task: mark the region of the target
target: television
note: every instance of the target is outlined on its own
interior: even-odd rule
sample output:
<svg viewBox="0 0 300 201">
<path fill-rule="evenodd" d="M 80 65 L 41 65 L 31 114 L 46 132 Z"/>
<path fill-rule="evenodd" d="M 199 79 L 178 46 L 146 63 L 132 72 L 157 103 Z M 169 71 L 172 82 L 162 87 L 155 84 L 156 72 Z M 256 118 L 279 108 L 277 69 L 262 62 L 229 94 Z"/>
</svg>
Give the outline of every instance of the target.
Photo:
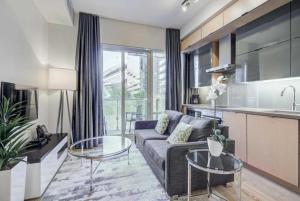
<svg viewBox="0 0 300 201">
<path fill-rule="evenodd" d="M 26 86 L 18 85 L 13 83 L 5 82 L 1 82 L 0 95 L 1 100 L 5 97 L 10 100 L 12 104 L 16 103 L 21 102 L 24 107 L 24 109 L 20 112 L 21 116 L 25 118 L 30 121 L 35 121 L 38 117 L 38 103 L 37 88 Z"/>
</svg>

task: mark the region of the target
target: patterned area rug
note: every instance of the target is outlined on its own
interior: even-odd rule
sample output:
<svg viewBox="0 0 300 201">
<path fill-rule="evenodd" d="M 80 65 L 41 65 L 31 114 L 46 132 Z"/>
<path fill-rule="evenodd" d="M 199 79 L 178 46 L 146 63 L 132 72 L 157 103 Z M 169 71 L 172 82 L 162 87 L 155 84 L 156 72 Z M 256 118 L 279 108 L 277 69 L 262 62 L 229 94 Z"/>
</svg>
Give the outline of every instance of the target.
<svg viewBox="0 0 300 201">
<path fill-rule="evenodd" d="M 73 157 L 66 160 L 43 196 L 42 200 L 47 201 L 57 201 L 61 200 L 65 201 L 74 200 L 81 200 L 88 201 L 86 200 L 117 201 L 166 201 L 170 200 L 167 194 L 147 164 L 140 152 L 133 145 L 130 151 L 130 164 L 127 163 L 127 154 L 111 159 L 104 161 L 98 168 L 94 175 L 94 190 L 91 194 L 89 190 L 90 165 L 89 161 L 83 159 L 83 163 L 81 167 L 81 160 Z M 97 162 L 93 163 L 96 167 Z"/>
</svg>

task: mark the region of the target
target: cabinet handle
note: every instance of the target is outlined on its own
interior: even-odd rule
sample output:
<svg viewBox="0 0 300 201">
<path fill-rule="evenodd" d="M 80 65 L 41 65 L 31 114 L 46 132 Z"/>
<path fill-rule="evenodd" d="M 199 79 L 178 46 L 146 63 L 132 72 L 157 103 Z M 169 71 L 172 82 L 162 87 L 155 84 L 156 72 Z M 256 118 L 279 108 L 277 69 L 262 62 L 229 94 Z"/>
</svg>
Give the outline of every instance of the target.
<svg viewBox="0 0 300 201">
<path fill-rule="evenodd" d="M 242 14 L 241 17 L 244 16 L 250 12 L 246 12 Z"/>
</svg>

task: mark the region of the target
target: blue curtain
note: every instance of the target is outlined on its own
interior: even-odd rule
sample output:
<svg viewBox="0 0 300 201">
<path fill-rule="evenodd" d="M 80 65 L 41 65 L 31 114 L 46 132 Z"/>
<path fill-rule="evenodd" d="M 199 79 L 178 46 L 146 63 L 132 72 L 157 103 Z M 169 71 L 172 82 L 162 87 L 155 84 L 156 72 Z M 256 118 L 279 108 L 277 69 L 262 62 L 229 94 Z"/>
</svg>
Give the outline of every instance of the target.
<svg viewBox="0 0 300 201">
<path fill-rule="evenodd" d="M 78 75 L 77 78 L 77 90 L 74 95 L 73 104 L 73 118 L 72 129 L 74 142 L 84 139 L 104 135 L 104 125 L 102 93 L 103 89 L 102 82 L 103 77 L 100 62 L 100 30 L 99 17 L 94 15 L 83 13 L 79 13 L 79 22 L 76 55 L 76 67 Z M 86 146 L 92 147 L 92 143 L 91 143 Z"/>
<path fill-rule="evenodd" d="M 169 110 L 175 110 L 179 111 L 181 108 L 181 100 L 182 96 L 181 91 L 181 63 L 180 40 L 180 30 L 174 29 L 166 29 L 166 109 Z"/>
</svg>

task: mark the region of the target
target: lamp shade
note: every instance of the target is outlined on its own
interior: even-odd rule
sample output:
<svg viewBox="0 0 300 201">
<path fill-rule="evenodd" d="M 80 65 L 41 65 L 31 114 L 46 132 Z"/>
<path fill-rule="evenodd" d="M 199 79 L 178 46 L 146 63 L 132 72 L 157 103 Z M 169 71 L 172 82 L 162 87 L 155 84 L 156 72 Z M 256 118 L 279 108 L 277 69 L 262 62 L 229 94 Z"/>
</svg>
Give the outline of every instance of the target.
<svg viewBox="0 0 300 201">
<path fill-rule="evenodd" d="M 50 89 L 59 90 L 76 90 L 76 72 L 75 70 L 59 68 L 49 68 L 48 84 L 48 88 Z"/>
</svg>

